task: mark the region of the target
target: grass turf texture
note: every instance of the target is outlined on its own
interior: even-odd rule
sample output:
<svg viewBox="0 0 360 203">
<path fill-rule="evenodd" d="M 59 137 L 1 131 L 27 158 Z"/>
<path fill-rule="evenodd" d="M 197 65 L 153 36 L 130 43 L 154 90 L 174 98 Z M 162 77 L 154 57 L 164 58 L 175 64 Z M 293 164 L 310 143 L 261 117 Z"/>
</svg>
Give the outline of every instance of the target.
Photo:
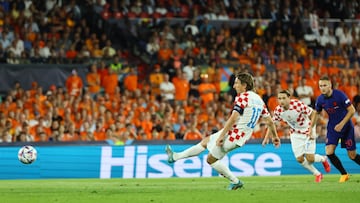
<svg viewBox="0 0 360 203">
<path fill-rule="evenodd" d="M 105 203 L 116 202 L 123 203 L 127 202 L 132 203 L 171 203 L 204 202 L 208 203 L 243 202 L 287 202 L 291 203 L 296 202 L 329 202 L 333 203 L 340 202 L 345 203 L 360 202 L 360 174 L 351 175 L 349 182 L 343 183 L 338 183 L 339 175 L 324 175 L 324 180 L 320 183 L 315 183 L 312 175 L 265 177 L 244 177 L 240 179 L 245 183 L 244 188 L 234 191 L 227 191 L 228 181 L 222 177 L 208 178 L 181 178 L 159 179 L 64 179 L 39 180 L 0 180 L 0 203 L 17 203 L 21 202 L 32 203 Z"/>
</svg>

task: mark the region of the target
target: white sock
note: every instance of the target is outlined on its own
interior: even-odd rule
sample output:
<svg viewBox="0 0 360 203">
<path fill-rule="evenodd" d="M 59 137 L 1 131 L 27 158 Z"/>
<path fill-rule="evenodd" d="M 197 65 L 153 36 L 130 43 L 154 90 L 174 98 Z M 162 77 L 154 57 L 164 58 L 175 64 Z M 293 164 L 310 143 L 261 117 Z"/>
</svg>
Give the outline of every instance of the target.
<svg viewBox="0 0 360 203">
<path fill-rule="evenodd" d="M 180 159 L 186 158 L 198 155 L 199 154 L 205 150 L 207 148 L 205 148 L 200 144 L 202 143 L 199 143 L 181 152 L 175 153 L 174 151 L 173 155 L 173 159 L 176 161 Z"/>
<path fill-rule="evenodd" d="M 313 164 L 309 164 L 309 162 L 305 159 L 303 163 L 300 164 L 302 164 L 304 168 L 308 169 L 313 175 L 319 175 L 320 173 L 314 166 Z"/>
<path fill-rule="evenodd" d="M 229 167 L 228 167 L 222 163 L 221 162 L 220 160 L 217 161 L 210 165 L 212 166 L 211 167 L 213 168 L 220 174 L 224 177 L 231 181 L 233 183 L 238 183 L 239 181 L 239 179 L 230 171 Z"/>
<path fill-rule="evenodd" d="M 314 162 L 323 162 L 327 159 L 325 157 L 318 154 L 315 154 L 314 157 Z"/>
</svg>

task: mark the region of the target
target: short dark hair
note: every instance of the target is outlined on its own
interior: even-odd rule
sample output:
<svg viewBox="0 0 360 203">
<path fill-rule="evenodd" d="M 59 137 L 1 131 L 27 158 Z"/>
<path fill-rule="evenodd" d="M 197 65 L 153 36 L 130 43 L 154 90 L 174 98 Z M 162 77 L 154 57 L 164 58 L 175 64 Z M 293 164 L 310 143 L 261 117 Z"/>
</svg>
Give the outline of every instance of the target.
<svg viewBox="0 0 360 203">
<path fill-rule="evenodd" d="M 246 90 L 253 90 L 254 88 L 254 81 L 253 76 L 248 73 L 241 72 L 239 73 L 238 73 L 236 77 L 239 79 L 242 84 L 245 83 L 247 85 Z"/>
<path fill-rule="evenodd" d="M 288 90 L 283 90 L 279 91 L 279 94 L 286 94 L 289 98 L 291 95 L 289 90 Z"/>
<path fill-rule="evenodd" d="M 326 76 L 322 76 L 319 80 L 325 80 L 330 81 L 330 78 L 329 77 L 325 75 Z"/>
</svg>

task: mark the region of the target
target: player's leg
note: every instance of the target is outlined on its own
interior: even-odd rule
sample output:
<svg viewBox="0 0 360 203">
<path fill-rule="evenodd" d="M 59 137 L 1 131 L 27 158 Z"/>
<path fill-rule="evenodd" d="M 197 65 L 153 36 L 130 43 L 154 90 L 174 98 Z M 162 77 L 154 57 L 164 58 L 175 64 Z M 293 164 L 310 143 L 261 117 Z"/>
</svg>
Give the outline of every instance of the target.
<svg viewBox="0 0 360 203">
<path fill-rule="evenodd" d="M 199 143 L 188 148 L 183 151 L 179 152 L 174 152 L 168 144 L 166 147 L 166 149 L 165 149 L 168 156 L 168 162 L 171 163 L 172 163 L 180 159 L 196 156 L 198 155 L 206 149 L 207 144 L 209 141 L 209 137 L 206 137 L 200 142 Z"/>
<path fill-rule="evenodd" d="M 239 147 L 233 142 L 229 141 L 229 139 L 225 139 L 225 141 L 222 147 L 220 147 L 216 145 L 216 141 L 218 137 L 219 133 L 217 136 L 215 133 L 215 135 L 211 137 L 207 147 L 209 151 L 209 156 L 208 154 L 207 160 L 208 164 L 213 168 L 220 174 L 231 182 L 228 188 L 230 190 L 235 190 L 242 187 L 243 183 L 231 172 L 228 166 L 224 164 L 220 161 L 226 154 L 234 149 Z"/>
<path fill-rule="evenodd" d="M 348 157 L 356 163 L 360 165 L 360 156 L 358 153 L 357 155 L 356 149 L 352 150 L 348 150 L 347 153 L 348 153 Z M 345 174 L 347 175 L 342 175 L 339 182 L 344 182 L 348 180 L 349 178 L 349 174 Z"/>
<path fill-rule="evenodd" d="M 341 176 L 339 182 L 344 182 L 348 180 L 349 179 L 349 175 L 343 166 L 342 163 L 338 157 L 335 153 L 336 148 L 339 142 L 339 139 L 344 136 L 334 130 L 330 129 L 328 129 L 327 136 L 327 140 L 325 149 L 326 153 L 327 156 L 332 164 L 341 174 Z M 343 139 L 341 139 L 341 143 L 342 147 L 345 147 L 345 143 Z"/>
<path fill-rule="evenodd" d="M 313 156 L 314 150 L 310 151 L 309 148 L 313 149 L 313 145 L 312 147 L 310 142 L 309 144 L 307 137 L 305 135 L 301 134 L 293 133 L 290 137 L 292 150 L 296 159 L 301 165 L 315 176 L 315 181 L 317 182 L 321 182 L 322 176 L 322 174 L 314 167 L 313 162 L 310 162 L 304 157 L 306 153 L 311 154 L 311 152 Z M 310 155 L 309 157 L 313 160 L 315 159 Z"/>
<path fill-rule="evenodd" d="M 347 149 L 348 157 L 352 160 L 359 165 L 360 165 L 360 156 L 356 151 L 356 142 L 355 138 L 354 129 L 353 127 L 349 127 L 349 132 L 346 133 L 347 137 L 341 140 L 341 145 L 343 149 L 344 147 Z"/>
<path fill-rule="evenodd" d="M 330 160 L 330 161 L 335 168 L 337 168 L 342 175 L 347 174 L 347 173 L 340 160 L 336 154 L 335 153 L 336 145 L 330 144 L 328 146 L 327 144 L 325 148 L 327 156 Z"/>
<path fill-rule="evenodd" d="M 360 155 L 358 154 L 357 154 L 356 150 L 348 150 L 347 153 L 348 153 L 348 157 L 359 165 L 360 165 Z"/>
<path fill-rule="evenodd" d="M 327 156 L 330 160 L 330 161 L 335 168 L 337 168 L 340 173 L 341 173 L 341 178 L 340 176 L 339 182 L 345 182 L 349 179 L 349 175 L 343 166 L 342 163 L 338 157 L 335 153 L 336 145 L 330 144 L 325 146 Z"/>
<path fill-rule="evenodd" d="M 231 182 L 228 188 L 230 190 L 235 190 L 242 187 L 243 185 L 243 183 L 230 171 L 229 167 L 216 158 L 210 153 L 209 154 L 207 158 L 207 161 L 211 167 L 215 169 L 218 173 L 227 179 Z"/>
<path fill-rule="evenodd" d="M 304 159 L 304 156 L 302 156 L 302 160 L 300 157 L 297 157 L 298 162 L 306 169 L 315 176 L 315 182 L 321 182 L 322 178 L 323 180 L 323 177 L 322 173 L 313 165 L 314 161 L 313 163 L 314 158 L 314 154 L 306 154 Z M 308 161 L 308 158 L 313 161 Z M 303 160 L 302 162 L 300 161 Z"/>
<path fill-rule="evenodd" d="M 312 164 L 315 162 L 321 162 L 324 168 L 325 172 L 329 173 L 331 169 L 331 168 L 326 156 L 318 155 L 320 154 L 315 154 L 316 150 L 316 139 L 311 139 L 307 138 L 305 141 L 305 156 L 307 161 L 311 164 Z"/>
</svg>

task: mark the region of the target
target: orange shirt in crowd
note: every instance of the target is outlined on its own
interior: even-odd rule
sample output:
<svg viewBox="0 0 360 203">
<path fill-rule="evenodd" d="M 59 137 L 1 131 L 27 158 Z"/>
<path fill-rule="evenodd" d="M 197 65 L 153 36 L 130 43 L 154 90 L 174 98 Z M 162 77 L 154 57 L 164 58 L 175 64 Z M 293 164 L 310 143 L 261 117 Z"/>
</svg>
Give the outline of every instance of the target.
<svg viewBox="0 0 360 203">
<path fill-rule="evenodd" d="M 137 74 L 128 74 L 124 79 L 124 87 L 128 90 L 132 92 L 136 90 L 138 85 L 137 86 L 138 82 L 138 78 Z"/>
<path fill-rule="evenodd" d="M 317 60 L 310 59 L 306 59 L 304 62 L 304 69 L 308 70 L 310 67 L 318 67 L 318 63 L 319 64 Z"/>
<path fill-rule="evenodd" d="M 328 75 L 329 74 L 328 71 L 328 67 L 324 64 L 318 66 L 318 71 L 319 75 Z"/>
<path fill-rule="evenodd" d="M 176 77 L 175 79 L 174 77 L 172 81 L 175 87 L 175 100 L 179 101 L 183 101 L 187 99 L 189 90 L 190 90 L 190 86 L 188 81 L 184 78 L 180 78 Z"/>
<path fill-rule="evenodd" d="M 162 140 L 175 140 L 176 138 L 174 133 L 172 132 L 166 132 L 162 131 L 158 133 L 157 139 Z"/>
<path fill-rule="evenodd" d="M 97 73 L 88 73 L 86 77 L 88 85 L 88 88 L 89 92 L 94 94 L 99 92 L 100 90 L 100 85 L 101 79 L 99 74 Z"/>
<path fill-rule="evenodd" d="M 357 86 L 355 85 L 345 85 L 343 89 L 342 89 L 351 101 L 352 101 L 355 96 L 359 93 L 359 90 Z"/>
<path fill-rule="evenodd" d="M 268 104 L 267 102 L 269 110 L 269 111 L 273 112 L 278 104 L 278 101 L 277 96 L 271 96 L 268 100 Z"/>
<path fill-rule="evenodd" d="M 93 132 L 94 137 L 95 141 L 102 141 L 106 140 L 106 129 L 104 128 L 100 128 L 102 129 L 98 129 Z"/>
<path fill-rule="evenodd" d="M 291 62 L 290 64 L 289 62 L 289 67 L 292 73 L 296 74 L 297 75 L 301 70 L 302 72 L 302 65 L 300 63 L 296 62 Z"/>
<path fill-rule="evenodd" d="M 262 123 L 260 123 L 259 126 L 259 130 L 253 132 L 252 137 L 254 139 L 261 139 L 265 136 L 267 129 L 267 128 L 266 124 Z"/>
<path fill-rule="evenodd" d="M 106 75 L 104 78 L 104 83 L 103 85 L 105 92 L 111 96 L 112 95 L 114 95 L 116 88 L 118 85 L 118 75 L 116 73 L 112 73 L 111 69 L 110 71 L 109 69 L 109 75 Z"/>
<path fill-rule="evenodd" d="M 171 49 L 167 48 L 162 49 L 162 47 L 158 52 L 158 57 L 159 61 L 166 61 L 170 60 L 171 56 L 173 55 L 173 51 Z"/>
<path fill-rule="evenodd" d="M 306 85 L 312 87 L 314 93 L 313 98 L 314 99 L 321 94 L 320 90 L 318 86 L 318 82 L 320 77 L 316 74 L 314 74 L 311 78 L 308 74 L 306 77 Z"/>
<path fill-rule="evenodd" d="M 201 83 L 198 88 L 199 88 L 200 97 L 203 103 L 203 105 L 205 105 L 209 102 L 213 101 L 214 99 L 214 93 L 216 92 L 216 88 L 214 84 L 210 83 Z"/>
<path fill-rule="evenodd" d="M 105 78 L 109 73 L 108 68 L 104 67 L 100 68 L 97 70 L 97 71 L 100 76 L 100 84 L 103 88 L 104 87 L 105 79 Z"/>
<path fill-rule="evenodd" d="M 83 82 L 81 78 L 73 70 L 73 74 L 67 78 L 66 82 L 66 86 L 67 90 L 70 95 L 74 95 L 78 96 L 80 93 L 83 87 Z"/>
<path fill-rule="evenodd" d="M 80 139 L 80 135 L 76 133 L 72 134 L 68 133 L 64 133 L 64 134 L 61 139 L 61 141 L 78 141 Z"/>
<path fill-rule="evenodd" d="M 263 64 L 252 64 L 251 66 L 252 72 L 255 74 L 253 75 L 257 75 L 255 73 L 259 72 L 261 76 L 262 75 L 265 73 L 266 69 L 265 65 Z"/>
<path fill-rule="evenodd" d="M 201 140 L 202 138 L 202 134 L 198 131 L 190 131 L 186 132 L 183 138 L 185 140 Z"/>
<path fill-rule="evenodd" d="M 340 72 L 340 71 L 339 67 L 335 66 L 329 66 L 328 68 L 328 72 L 329 76 L 334 76 L 339 74 Z"/>
<path fill-rule="evenodd" d="M 66 58 L 69 59 L 75 59 L 78 53 L 76 50 L 75 50 L 69 49 L 71 50 L 66 51 Z"/>
<path fill-rule="evenodd" d="M 151 88 L 151 91 L 152 95 L 159 95 L 160 93 L 160 84 L 163 82 L 164 74 L 160 72 L 160 67 L 155 67 L 155 72 L 151 73 L 149 77 L 150 84 Z"/>
</svg>

